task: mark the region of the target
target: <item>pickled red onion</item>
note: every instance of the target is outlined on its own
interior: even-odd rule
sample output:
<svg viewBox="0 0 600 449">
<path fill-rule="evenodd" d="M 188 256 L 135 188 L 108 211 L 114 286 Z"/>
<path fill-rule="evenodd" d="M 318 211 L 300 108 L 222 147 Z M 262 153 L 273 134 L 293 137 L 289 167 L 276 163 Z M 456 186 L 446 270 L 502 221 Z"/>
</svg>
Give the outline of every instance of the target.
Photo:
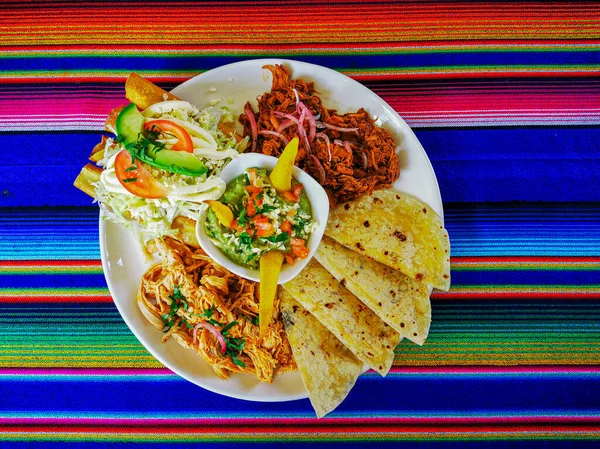
<svg viewBox="0 0 600 449">
<path fill-rule="evenodd" d="M 259 134 L 266 135 L 271 135 L 275 136 L 279 138 L 283 141 L 284 145 L 287 145 L 289 142 L 287 138 L 280 133 L 278 132 L 267 130 L 263 130 L 259 132 Z"/>
<path fill-rule="evenodd" d="M 252 135 L 252 146 L 251 151 L 254 152 L 256 148 L 258 132 L 257 125 L 254 115 L 253 111 L 249 108 L 247 108 L 244 112 L 248 118 L 250 123 Z"/>
<path fill-rule="evenodd" d="M 214 326 L 204 321 L 202 321 L 194 326 L 192 345 L 196 341 L 197 335 L 197 330 L 202 327 L 203 327 L 216 337 L 220 345 L 220 350 L 223 355 L 226 351 L 226 342 L 223 336 L 218 329 Z"/>
</svg>

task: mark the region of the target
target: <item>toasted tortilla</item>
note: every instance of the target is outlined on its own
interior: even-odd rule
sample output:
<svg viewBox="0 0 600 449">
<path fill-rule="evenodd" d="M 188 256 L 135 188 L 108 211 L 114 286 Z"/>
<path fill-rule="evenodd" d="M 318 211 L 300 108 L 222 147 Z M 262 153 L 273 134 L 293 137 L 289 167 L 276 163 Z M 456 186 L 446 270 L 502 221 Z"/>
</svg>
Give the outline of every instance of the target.
<svg viewBox="0 0 600 449">
<path fill-rule="evenodd" d="M 328 224 L 325 233 L 346 247 L 397 270 L 418 281 L 447 292 L 450 286 L 450 247 L 448 235 L 439 216 L 426 204 L 410 195 L 392 190 L 380 190 L 351 202 L 342 203 L 330 212 Z"/>
<path fill-rule="evenodd" d="M 396 270 L 346 248 L 329 237 L 324 237 L 321 242 L 314 257 L 340 282 L 385 322 L 402 335 L 417 344 L 422 345 L 426 339 L 429 329 L 429 323 L 425 326 L 424 320 L 420 320 L 421 327 L 416 318 L 415 303 L 429 302 L 429 288 Z"/>
<path fill-rule="evenodd" d="M 401 338 L 400 334 L 383 321 L 354 295 L 337 281 L 329 272 L 313 258 L 302 271 L 293 280 L 283 285 L 286 290 L 362 361 L 378 372 L 383 376 L 387 374 L 393 362 L 394 356 L 394 350 Z"/>
<path fill-rule="evenodd" d="M 281 316 L 290 345 L 304 385 L 307 391 L 309 398 L 318 418 L 322 417 L 334 410 L 347 396 L 363 370 L 363 363 L 330 332 L 313 316 L 288 293 L 280 287 L 279 291 Z"/>
<path fill-rule="evenodd" d="M 143 110 L 156 103 L 168 100 L 179 100 L 181 99 L 157 86 L 153 83 L 141 77 L 135 73 L 131 73 L 126 81 L 125 88 L 126 97 L 139 108 Z"/>
</svg>

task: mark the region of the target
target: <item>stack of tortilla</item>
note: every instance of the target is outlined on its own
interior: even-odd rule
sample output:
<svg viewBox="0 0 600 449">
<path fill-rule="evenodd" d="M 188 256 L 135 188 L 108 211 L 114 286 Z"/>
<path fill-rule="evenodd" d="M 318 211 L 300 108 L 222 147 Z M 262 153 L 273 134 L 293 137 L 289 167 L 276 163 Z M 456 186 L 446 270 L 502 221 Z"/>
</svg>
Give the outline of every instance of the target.
<svg viewBox="0 0 600 449">
<path fill-rule="evenodd" d="M 282 319 L 303 381 L 318 418 L 333 410 L 343 401 L 366 365 L 385 377 L 392 366 L 395 348 L 403 337 L 422 346 L 428 335 L 431 320 L 430 293 L 435 288 L 447 291 L 450 286 L 450 255 L 449 240 L 441 219 L 428 205 L 409 195 L 392 190 L 382 190 L 354 201 L 341 204 L 331 211 L 324 237 L 314 257 L 300 274 L 280 289 Z"/>
</svg>

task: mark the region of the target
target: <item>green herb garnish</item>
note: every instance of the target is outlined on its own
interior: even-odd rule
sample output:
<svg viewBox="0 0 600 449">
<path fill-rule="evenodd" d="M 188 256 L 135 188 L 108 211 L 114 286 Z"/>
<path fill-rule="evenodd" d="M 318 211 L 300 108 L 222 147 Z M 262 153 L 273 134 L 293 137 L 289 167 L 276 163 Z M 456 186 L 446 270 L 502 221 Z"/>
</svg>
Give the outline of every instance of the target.
<svg viewBox="0 0 600 449">
<path fill-rule="evenodd" d="M 276 236 L 263 237 L 263 239 L 273 243 L 278 243 L 287 241 L 289 238 L 289 234 L 286 232 L 282 232 L 282 233 Z"/>
<path fill-rule="evenodd" d="M 246 209 L 244 206 L 241 210 L 241 211 L 238 216 L 238 224 L 242 226 L 245 226 L 247 221 L 246 218 Z"/>
<path fill-rule="evenodd" d="M 219 322 L 212 318 L 212 317 L 214 313 L 214 309 L 210 308 L 212 309 L 206 309 L 202 314 L 198 315 L 207 319 L 205 321 L 214 326 L 223 326 L 223 324 Z"/>
<path fill-rule="evenodd" d="M 252 239 L 248 233 L 244 232 L 243 231 L 240 235 L 240 241 L 241 243 L 246 245 L 250 245 L 252 241 Z"/>
<path fill-rule="evenodd" d="M 239 323 L 237 321 L 233 321 L 224 327 L 220 332 L 224 338 L 226 343 L 226 351 L 225 355 L 230 356 L 234 364 L 243 368 L 247 366 L 238 358 L 242 351 L 245 345 L 245 339 L 239 338 L 231 337 L 227 335 L 230 329 Z"/>
<path fill-rule="evenodd" d="M 125 179 L 121 180 L 125 183 L 127 183 L 136 182 L 137 181 L 137 177 L 135 177 L 133 178 Z"/>
<path fill-rule="evenodd" d="M 170 309 L 168 314 L 162 315 L 162 318 L 164 323 L 163 332 L 168 332 L 172 327 L 175 323 L 176 316 L 178 311 L 183 307 L 186 311 L 189 306 L 178 285 L 175 285 L 173 295 L 168 296 L 171 300 Z"/>
</svg>

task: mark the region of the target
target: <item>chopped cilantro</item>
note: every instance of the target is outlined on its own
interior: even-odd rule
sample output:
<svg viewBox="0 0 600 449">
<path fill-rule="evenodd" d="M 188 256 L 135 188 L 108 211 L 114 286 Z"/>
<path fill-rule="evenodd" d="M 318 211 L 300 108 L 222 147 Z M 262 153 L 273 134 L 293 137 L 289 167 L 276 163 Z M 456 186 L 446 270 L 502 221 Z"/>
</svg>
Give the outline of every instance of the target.
<svg viewBox="0 0 600 449">
<path fill-rule="evenodd" d="M 252 239 L 248 233 L 244 232 L 243 231 L 240 235 L 240 241 L 241 243 L 246 245 L 250 245 L 252 241 Z"/>
<path fill-rule="evenodd" d="M 234 364 L 241 367 L 247 366 L 240 360 L 239 361 L 239 356 L 245 346 L 245 340 L 241 338 L 237 338 L 228 336 L 229 330 L 234 326 L 238 324 L 238 321 L 233 321 L 221 329 L 221 334 L 224 338 L 226 343 L 226 351 L 225 355 L 230 356 Z"/>
<path fill-rule="evenodd" d="M 136 182 L 137 181 L 137 177 L 135 177 L 133 178 L 125 179 L 121 180 L 125 183 L 127 183 Z"/>
<path fill-rule="evenodd" d="M 175 323 L 176 316 L 178 311 L 183 307 L 185 311 L 189 307 L 185 298 L 181 292 L 179 286 L 175 285 L 173 295 L 169 296 L 171 300 L 170 309 L 168 314 L 162 315 L 162 317 L 164 324 L 163 332 L 169 331 Z"/>
<path fill-rule="evenodd" d="M 275 235 L 267 237 L 263 237 L 265 241 L 266 240 L 273 243 L 278 243 L 287 241 L 289 238 L 289 234 L 286 232 L 282 232 L 282 233 L 276 236 Z"/>
<path fill-rule="evenodd" d="M 272 211 L 278 208 L 275 206 L 267 205 L 263 205 L 262 208 L 257 210 L 257 214 L 260 214 Z"/>
<path fill-rule="evenodd" d="M 245 226 L 247 221 L 246 218 L 246 209 L 244 206 L 241 210 L 241 211 L 238 216 L 238 224 L 242 226 Z"/>
<path fill-rule="evenodd" d="M 210 308 L 212 309 L 206 309 L 202 314 L 198 315 L 207 319 L 205 321 L 214 326 L 223 326 L 223 324 L 219 322 L 212 318 L 212 317 L 214 313 L 214 309 Z"/>
<path fill-rule="evenodd" d="M 131 166 L 126 169 L 125 168 L 125 172 L 130 172 L 134 171 L 138 169 L 138 166 L 136 164 L 132 164 Z"/>
<path fill-rule="evenodd" d="M 238 322 L 236 321 L 234 321 L 228 324 L 222 329 L 221 330 L 221 334 L 225 336 L 232 327 L 238 324 Z"/>
<path fill-rule="evenodd" d="M 248 263 L 252 261 L 252 260 L 258 256 L 258 253 L 254 253 L 254 252 L 250 254 L 246 259 L 246 263 Z"/>
</svg>

